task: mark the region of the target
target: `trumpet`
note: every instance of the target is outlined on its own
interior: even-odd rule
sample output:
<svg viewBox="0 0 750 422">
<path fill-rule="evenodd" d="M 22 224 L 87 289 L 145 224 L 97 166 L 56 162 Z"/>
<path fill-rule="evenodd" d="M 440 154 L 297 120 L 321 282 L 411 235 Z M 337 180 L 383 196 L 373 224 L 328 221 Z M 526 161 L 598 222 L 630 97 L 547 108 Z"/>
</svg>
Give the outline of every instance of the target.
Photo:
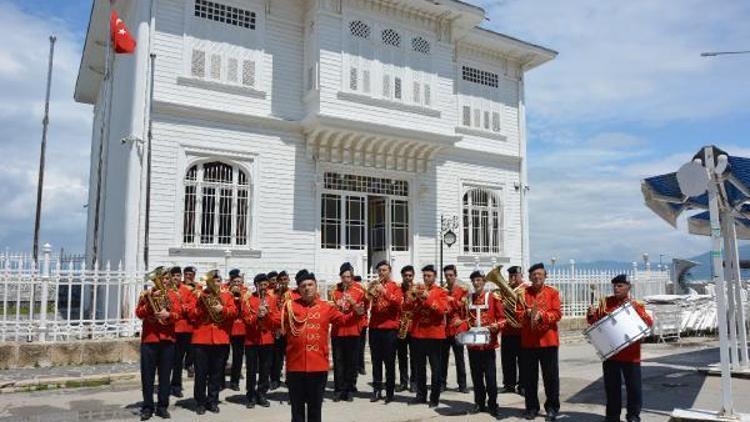
<svg viewBox="0 0 750 422">
<path fill-rule="evenodd" d="M 169 311 L 172 306 L 172 304 L 168 294 L 168 290 L 161 280 L 165 273 L 165 268 L 160 266 L 145 275 L 146 281 L 151 281 L 155 286 L 147 292 L 146 296 L 153 313 L 156 314 L 164 310 Z M 160 319 L 159 321 L 162 325 L 166 325 L 166 321 Z"/>
</svg>

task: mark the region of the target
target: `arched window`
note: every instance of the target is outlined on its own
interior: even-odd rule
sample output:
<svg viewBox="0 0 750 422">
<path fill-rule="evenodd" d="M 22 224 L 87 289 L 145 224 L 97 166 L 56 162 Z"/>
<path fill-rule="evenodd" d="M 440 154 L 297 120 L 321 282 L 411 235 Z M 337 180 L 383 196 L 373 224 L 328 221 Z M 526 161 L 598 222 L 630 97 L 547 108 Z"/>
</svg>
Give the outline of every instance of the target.
<svg viewBox="0 0 750 422">
<path fill-rule="evenodd" d="M 497 194 L 489 190 L 480 188 L 472 188 L 467 190 L 462 199 L 463 209 L 463 249 L 465 253 L 500 253 L 500 231 L 501 227 L 500 202 Z"/>
<path fill-rule="evenodd" d="M 187 245 L 224 245 L 245 246 L 249 244 L 251 185 L 247 173 L 238 167 L 219 161 L 215 161 L 194 165 L 187 170 L 185 177 L 184 213 L 183 224 L 183 242 Z"/>
<path fill-rule="evenodd" d="M 355 21 L 351 21 L 349 26 L 351 35 L 358 38 L 369 39 L 371 31 L 370 26 L 360 20 Z"/>
<path fill-rule="evenodd" d="M 412 39 L 412 47 L 413 51 L 424 54 L 429 55 L 430 53 L 430 43 L 425 39 L 421 37 L 416 37 Z"/>
<path fill-rule="evenodd" d="M 387 29 L 381 32 L 382 42 L 386 45 L 388 45 L 396 47 L 400 47 L 401 43 L 401 38 L 399 34 L 395 30 L 391 29 Z"/>
</svg>

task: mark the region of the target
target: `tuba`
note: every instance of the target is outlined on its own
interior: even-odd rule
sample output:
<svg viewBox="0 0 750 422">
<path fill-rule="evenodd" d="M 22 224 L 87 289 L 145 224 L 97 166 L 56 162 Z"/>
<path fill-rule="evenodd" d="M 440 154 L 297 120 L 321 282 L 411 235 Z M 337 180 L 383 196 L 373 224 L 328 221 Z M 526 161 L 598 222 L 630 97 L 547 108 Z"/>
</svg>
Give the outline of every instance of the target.
<svg viewBox="0 0 750 422">
<path fill-rule="evenodd" d="M 202 278 L 204 280 L 206 287 L 203 293 L 200 297 L 202 303 L 208 313 L 210 320 L 214 323 L 219 324 L 223 322 L 224 316 L 214 310 L 214 306 L 222 304 L 220 295 L 221 293 L 221 286 L 216 281 L 217 270 L 212 270 L 205 274 Z"/>
<path fill-rule="evenodd" d="M 515 313 L 516 307 L 519 303 L 525 306 L 525 301 L 523 296 L 524 292 L 524 288 L 520 287 L 515 289 L 511 288 L 510 286 L 503 276 L 501 271 L 503 265 L 499 265 L 491 270 L 485 277 L 485 280 L 492 283 L 498 287 L 495 291 L 503 301 L 505 312 L 505 317 L 508 324 L 514 328 L 521 328 L 521 323 L 517 319 Z"/>
<path fill-rule="evenodd" d="M 148 302 L 154 314 L 165 310 L 169 311 L 172 305 L 168 294 L 168 290 L 161 280 L 166 270 L 163 266 L 159 266 L 145 275 L 145 280 L 153 283 L 155 285 L 146 294 Z M 159 320 L 162 325 L 166 324 L 166 321 Z"/>
</svg>

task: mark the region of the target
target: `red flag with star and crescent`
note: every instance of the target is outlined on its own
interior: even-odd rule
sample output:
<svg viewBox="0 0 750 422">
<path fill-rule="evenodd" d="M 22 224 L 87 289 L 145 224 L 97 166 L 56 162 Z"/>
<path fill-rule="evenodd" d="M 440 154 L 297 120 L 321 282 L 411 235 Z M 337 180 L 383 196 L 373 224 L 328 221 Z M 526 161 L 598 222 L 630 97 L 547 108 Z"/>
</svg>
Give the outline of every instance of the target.
<svg viewBox="0 0 750 422">
<path fill-rule="evenodd" d="M 131 54 L 135 51 L 136 43 L 135 39 L 132 37 L 123 20 L 118 17 L 117 13 L 113 10 L 111 15 L 110 26 L 111 37 L 114 49 L 117 54 Z"/>
</svg>

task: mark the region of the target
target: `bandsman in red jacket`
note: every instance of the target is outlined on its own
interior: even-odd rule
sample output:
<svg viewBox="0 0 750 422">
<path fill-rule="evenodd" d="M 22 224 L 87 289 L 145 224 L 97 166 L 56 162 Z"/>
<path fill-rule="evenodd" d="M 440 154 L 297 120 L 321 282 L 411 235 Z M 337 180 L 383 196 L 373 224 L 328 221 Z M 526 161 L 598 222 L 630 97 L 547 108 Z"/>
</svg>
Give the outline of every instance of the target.
<svg viewBox="0 0 750 422">
<path fill-rule="evenodd" d="M 545 267 L 542 263 L 536 263 L 529 268 L 529 277 L 532 285 L 525 289 L 524 300 L 517 305 L 516 316 L 522 325 L 521 334 L 522 353 L 524 357 L 524 375 L 526 383 L 524 387 L 525 397 L 525 409 L 523 417 L 530 420 L 538 415 L 540 408 L 538 397 L 538 386 L 539 368 L 541 367 L 546 399 L 544 407 L 546 412 L 545 420 L 550 421 L 556 420 L 560 409 L 559 394 L 559 361 L 558 352 L 559 344 L 558 323 L 562 317 L 559 292 L 552 287 L 544 285 L 547 275 Z"/>
<path fill-rule="evenodd" d="M 414 366 L 414 353 L 411 335 L 407 332 L 405 339 L 399 336 L 397 343 L 397 353 L 399 376 L 400 382 L 395 391 L 400 392 L 407 390 L 414 393 L 416 390 L 416 372 Z M 415 270 L 412 265 L 405 265 L 400 271 L 402 280 L 400 285 L 402 293 L 406 299 L 406 295 L 414 287 Z M 403 322 L 404 314 L 404 307 L 406 304 L 406 300 L 403 302 L 401 316 Z"/>
<path fill-rule="evenodd" d="M 186 312 L 187 304 L 191 302 L 196 288 L 195 281 L 195 268 L 190 266 L 186 266 L 181 275 L 179 267 L 174 267 L 169 271 L 172 275 L 172 285 L 177 286 L 177 292 L 180 299 L 181 307 L 181 311 L 178 319 L 175 324 L 175 333 L 176 337 L 175 350 L 175 357 L 171 380 L 171 394 L 176 397 L 183 398 L 182 372 L 185 367 L 188 371 L 188 377 L 192 372 L 192 350 L 191 342 L 193 327 Z M 181 278 L 184 274 L 184 280 Z"/>
<path fill-rule="evenodd" d="M 212 270 L 206 276 L 206 286 L 200 294 L 195 296 L 189 307 L 189 314 L 194 325 L 192 340 L 194 355 L 195 374 L 194 397 L 197 403 L 196 414 L 203 415 L 207 409 L 214 413 L 219 413 L 218 398 L 221 387 L 221 382 L 224 377 L 224 358 L 228 352 L 229 348 L 231 330 L 237 314 L 234 298 L 228 290 L 221 288 L 221 279 L 217 270 Z"/>
<path fill-rule="evenodd" d="M 470 276 L 474 291 L 469 297 L 466 319 L 460 322 L 459 332 L 463 332 L 475 327 L 486 327 L 490 333 L 490 343 L 481 345 L 468 345 L 469 363 L 474 392 L 474 400 L 475 404 L 469 413 L 476 414 L 482 412 L 488 412 L 493 416 L 498 416 L 497 396 L 498 392 L 496 372 L 496 350 L 499 346 L 498 341 L 498 335 L 506 324 L 502 299 L 495 293 L 484 290 L 485 284 L 485 275 L 479 271 L 473 271 Z"/>
<path fill-rule="evenodd" d="M 468 393 L 466 381 L 466 375 L 464 353 L 464 346 L 456 340 L 456 336 L 458 327 L 453 324 L 446 324 L 446 338 L 442 345 L 442 356 L 441 354 L 443 391 L 447 388 L 447 380 L 450 352 L 452 349 L 454 357 L 457 377 L 458 391 L 462 393 Z M 447 317 L 447 321 L 452 321 L 465 318 L 466 301 L 469 291 L 457 283 L 457 269 L 455 265 L 450 264 L 443 267 L 443 272 L 446 282 L 446 288 L 449 298 L 449 308 Z"/>
<path fill-rule="evenodd" d="M 269 294 L 270 290 L 267 274 L 260 273 L 254 277 L 255 293 L 245 292 L 241 307 L 242 319 L 246 326 L 245 347 L 245 354 L 247 371 L 246 388 L 247 408 L 253 408 L 256 404 L 264 407 L 269 407 L 270 403 L 266 396 L 270 386 L 270 379 L 274 348 L 274 336 L 278 326 L 273 320 L 273 314 L 279 313 L 274 297 Z"/>
<path fill-rule="evenodd" d="M 226 287 L 230 292 L 234 298 L 238 314 L 233 323 L 230 334 L 231 354 L 230 381 L 229 388 L 234 391 L 240 391 L 239 383 L 241 376 L 242 365 L 244 356 L 245 334 L 245 324 L 239 311 L 242 298 L 247 290 L 244 281 L 244 276 L 239 269 L 234 269 L 229 272 L 229 281 Z"/>
<path fill-rule="evenodd" d="M 270 379 L 270 390 L 272 391 L 278 388 L 281 383 L 281 375 L 284 362 L 286 343 L 285 337 L 281 333 L 279 329 L 275 334 L 274 351 Z M 273 289 L 273 297 L 276 302 L 276 310 L 280 311 L 284 301 L 288 299 L 291 294 L 289 287 L 289 274 L 285 271 L 280 271 L 276 278 L 276 285 Z M 271 274 L 275 273 L 272 270 Z"/>
<path fill-rule="evenodd" d="M 507 320 L 506 324 L 502 331 L 501 338 L 501 358 L 503 377 L 503 393 L 512 393 L 516 392 L 521 395 L 524 395 L 523 385 L 525 385 L 523 371 L 523 367 L 521 361 L 521 326 L 512 326 Z M 508 269 L 508 283 L 511 289 L 519 295 L 523 296 L 523 290 L 531 284 L 523 280 L 523 272 L 520 266 L 513 266 Z M 510 315 L 515 315 L 515 309 L 511 306 L 504 311 Z"/>
<path fill-rule="evenodd" d="M 342 400 L 353 401 L 358 375 L 357 366 L 361 317 L 360 315 L 342 322 L 336 322 L 332 324 L 331 335 L 334 369 L 334 403 Z M 340 282 L 329 292 L 329 302 L 345 313 L 349 312 L 352 307 L 360 307 L 364 310 L 364 301 L 365 291 L 361 286 L 353 281 L 354 267 L 347 261 L 340 268 Z"/>
<path fill-rule="evenodd" d="M 391 278 L 391 264 L 384 260 L 375 265 L 378 273 L 378 279 L 367 288 L 370 301 L 369 341 L 371 350 L 373 385 L 373 392 L 370 402 L 377 402 L 382 398 L 383 380 L 383 366 L 385 366 L 386 379 L 385 387 L 386 391 L 385 404 L 394 401 L 395 387 L 395 373 L 398 330 L 400 323 L 400 309 L 404 298 L 400 288 Z"/>
<path fill-rule="evenodd" d="M 279 324 L 287 339 L 286 360 L 287 368 L 286 381 L 289 392 L 292 417 L 292 422 L 320 422 L 322 418 L 322 403 L 329 366 L 329 330 L 332 323 L 340 324 L 365 312 L 362 307 L 352 307 L 348 313 L 344 314 L 336 307 L 319 298 L 315 276 L 306 270 L 300 270 L 296 276 L 298 295 L 287 300 L 279 314 L 274 315 L 275 322 Z"/>
<path fill-rule="evenodd" d="M 360 332 L 358 352 L 358 371 L 359 375 L 366 375 L 365 362 L 365 351 L 367 339 L 367 328 L 369 324 L 368 314 L 364 313 L 360 319 Z M 366 287 L 362 283 L 362 277 L 358 275 L 353 277 L 354 282 L 361 287 L 363 291 L 366 291 Z M 365 309 L 369 309 L 370 304 L 365 293 L 364 306 Z"/>
<path fill-rule="evenodd" d="M 164 418 L 169 418 L 170 374 L 172 370 L 175 350 L 175 323 L 179 318 L 182 311 L 179 296 L 173 288 L 171 282 L 171 275 L 163 267 L 159 267 L 152 272 L 152 278 L 160 288 L 155 286 L 141 293 L 136 309 L 136 316 L 143 321 L 141 336 L 141 380 L 143 396 L 143 402 L 140 414 L 142 421 L 150 419 L 155 411 L 157 416 Z M 158 399 L 156 409 L 154 409 L 154 383 L 157 370 L 159 374 Z"/>
<path fill-rule="evenodd" d="M 416 396 L 410 403 L 415 404 L 427 403 L 426 365 L 429 360 L 431 376 L 431 391 L 429 401 L 429 408 L 438 407 L 442 381 L 442 367 L 440 362 L 441 354 L 441 346 L 445 338 L 446 315 L 448 311 L 448 297 L 446 291 L 435 284 L 436 270 L 433 265 L 426 265 L 422 270 L 424 284 L 413 287 L 407 294 L 403 311 L 411 313 L 411 323 L 410 332 L 413 349 L 412 358 L 414 362 L 416 389 Z"/>
<path fill-rule="evenodd" d="M 627 395 L 627 409 L 626 418 L 627 422 L 640 421 L 640 413 L 642 405 L 641 356 L 641 341 L 632 344 L 603 362 L 603 377 L 607 399 L 606 410 L 606 422 L 620 421 L 620 417 L 622 406 L 621 390 L 622 378 L 624 378 Z M 629 293 L 631 285 L 625 273 L 614 277 L 611 281 L 613 285 L 613 295 L 607 297 L 599 307 L 590 306 L 587 313 L 587 320 L 590 325 L 595 323 L 626 303 L 630 302 L 637 313 L 650 328 L 653 324 L 653 320 L 647 313 L 643 304 L 630 298 Z"/>
</svg>

